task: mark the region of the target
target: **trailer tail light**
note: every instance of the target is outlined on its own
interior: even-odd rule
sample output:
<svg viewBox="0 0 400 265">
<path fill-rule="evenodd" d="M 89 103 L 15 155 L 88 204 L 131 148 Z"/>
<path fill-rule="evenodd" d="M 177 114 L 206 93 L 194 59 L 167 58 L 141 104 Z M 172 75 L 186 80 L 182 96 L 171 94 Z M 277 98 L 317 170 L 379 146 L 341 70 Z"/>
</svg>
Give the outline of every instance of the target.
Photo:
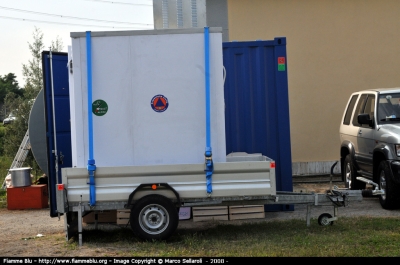
<svg viewBox="0 0 400 265">
<path fill-rule="evenodd" d="M 275 168 L 276 166 L 275 162 L 271 162 L 270 165 L 271 168 Z"/>
<path fill-rule="evenodd" d="M 64 184 L 57 184 L 57 190 L 60 191 L 64 190 Z"/>
<path fill-rule="evenodd" d="M 154 184 L 150 187 L 154 190 L 158 189 L 157 188 L 157 185 L 155 184 Z"/>
</svg>

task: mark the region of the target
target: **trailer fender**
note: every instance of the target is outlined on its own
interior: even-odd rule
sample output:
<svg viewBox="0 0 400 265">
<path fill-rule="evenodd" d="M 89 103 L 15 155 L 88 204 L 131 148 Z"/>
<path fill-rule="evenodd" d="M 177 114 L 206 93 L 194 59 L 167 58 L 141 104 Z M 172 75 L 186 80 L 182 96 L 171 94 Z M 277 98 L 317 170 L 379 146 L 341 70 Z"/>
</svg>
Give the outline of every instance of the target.
<svg viewBox="0 0 400 265">
<path fill-rule="evenodd" d="M 129 195 L 128 202 L 125 206 L 125 209 L 131 209 L 135 203 L 134 197 L 137 192 L 144 189 L 149 188 L 155 191 L 160 188 L 169 190 L 173 192 L 176 198 L 177 202 L 177 206 L 179 207 L 181 206 L 181 202 L 180 197 L 177 191 L 167 183 L 148 183 L 146 184 L 141 184 Z"/>
</svg>

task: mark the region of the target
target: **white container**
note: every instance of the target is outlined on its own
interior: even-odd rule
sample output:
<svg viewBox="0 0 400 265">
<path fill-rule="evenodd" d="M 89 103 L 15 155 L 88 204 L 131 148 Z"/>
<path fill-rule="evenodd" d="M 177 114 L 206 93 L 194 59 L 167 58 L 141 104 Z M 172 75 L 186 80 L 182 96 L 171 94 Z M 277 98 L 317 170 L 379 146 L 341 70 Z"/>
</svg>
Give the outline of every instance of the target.
<svg viewBox="0 0 400 265">
<path fill-rule="evenodd" d="M 206 143 L 205 106 L 205 71 L 204 28 L 195 29 L 107 32 L 92 32 L 92 66 L 93 102 L 100 99 L 107 103 L 109 110 L 102 116 L 93 115 L 94 158 L 97 166 L 119 166 L 204 163 L 204 155 Z M 87 73 L 85 33 L 71 33 L 72 43 L 69 54 L 74 66 L 69 75 L 71 115 L 72 153 L 72 167 L 86 167 L 88 156 Z M 222 30 L 218 28 L 210 28 L 210 73 L 211 95 L 211 145 L 214 162 L 226 162 L 222 48 Z M 168 106 L 163 112 L 157 112 L 152 108 L 151 103 L 155 96 L 154 102 L 166 106 L 165 97 L 168 101 Z"/>
</svg>

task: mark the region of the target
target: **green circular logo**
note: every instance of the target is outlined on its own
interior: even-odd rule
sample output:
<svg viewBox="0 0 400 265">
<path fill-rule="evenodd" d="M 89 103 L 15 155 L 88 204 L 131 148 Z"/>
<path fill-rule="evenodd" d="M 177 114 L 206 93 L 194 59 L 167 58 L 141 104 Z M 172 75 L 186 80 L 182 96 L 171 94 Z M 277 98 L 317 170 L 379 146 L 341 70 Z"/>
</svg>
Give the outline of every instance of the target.
<svg viewBox="0 0 400 265">
<path fill-rule="evenodd" d="M 98 116 L 102 116 L 106 114 L 108 110 L 108 106 L 106 102 L 103 100 L 100 99 L 95 101 L 92 104 L 92 111 L 94 115 Z"/>
</svg>

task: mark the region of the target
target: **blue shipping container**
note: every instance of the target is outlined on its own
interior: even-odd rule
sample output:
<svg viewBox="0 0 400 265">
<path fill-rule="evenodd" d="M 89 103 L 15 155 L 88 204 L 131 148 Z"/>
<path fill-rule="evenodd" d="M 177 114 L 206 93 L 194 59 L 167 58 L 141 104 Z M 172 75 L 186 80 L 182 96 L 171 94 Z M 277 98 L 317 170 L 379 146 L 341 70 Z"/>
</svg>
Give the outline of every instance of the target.
<svg viewBox="0 0 400 265">
<path fill-rule="evenodd" d="M 276 191 L 293 191 L 292 180 L 292 169 L 290 135 L 287 67 L 286 52 L 286 38 L 281 37 L 268 41 L 223 42 L 223 61 L 226 72 L 226 77 L 224 86 L 225 102 L 225 108 L 226 141 L 227 154 L 234 152 L 261 153 L 276 161 Z M 266 209 L 267 211 L 282 210 L 293 210 L 293 206 L 269 205 Z"/>
<path fill-rule="evenodd" d="M 51 72 L 49 53 L 47 50 L 42 53 L 42 64 L 44 87 L 45 116 L 46 124 L 47 153 L 48 155 L 48 170 L 49 174 L 48 179 L 49 183 L 50 217 L 55 217 L 58 215 L 56 207 L 56 183 L 62 183 L 61 176 L 61 168 L 66 167 L 72 167 L 71 137 L 70 116 L 69 93 L 68 70 L 67 66 L 68 60 L 68 53 L 52 52 L 53 83 L 54 95 L 55 125 L 58 161 L 55 161 L 55 153 L 52 151 L 55 150 L 54 135 L 54 127 L 52 111 L 53 106 L 52 101 Z M 55 163 L 58 163 L 58 175 L 56 179 L 56 172 Z"/>
</svg>

